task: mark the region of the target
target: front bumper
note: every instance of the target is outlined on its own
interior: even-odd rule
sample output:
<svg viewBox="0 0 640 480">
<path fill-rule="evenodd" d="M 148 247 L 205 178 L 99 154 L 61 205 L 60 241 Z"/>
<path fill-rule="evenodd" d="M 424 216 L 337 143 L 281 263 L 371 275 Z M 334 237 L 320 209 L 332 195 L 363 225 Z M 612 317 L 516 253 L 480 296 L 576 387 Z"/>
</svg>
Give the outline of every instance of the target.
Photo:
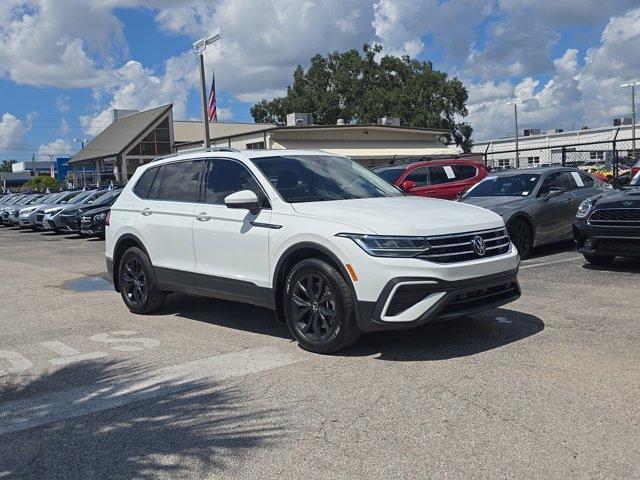
<svg viewBox="0 0 640 480">
<path fill-rule="evenodd" d="M 57 230 L 59 227 L 59 216 L 57 215 L 45 214 L 42 224 L 43 228 L 46 230 Z"/>
<path fill-rule="evenodd" d="M 640 257 L 640 228 L 636 227 L 627 227 L 611 226 L 607 227 L 590 225 L 586 220 L 576 220 L 573 225 L 574 239 L 577 244 L 578 251 L 586 255 L 595 256 L 605 256 Z"/>
<path fill-rule="evenodd" d="M 470 279 L 454 281 L 444 281 L 432 278 L 418 277 L 397 277 L 388 282 L 379 298 L 376 302 L 358 301 L 358 312 L 360 328 L 364 331 L 374 331 L 412 328 L 432 321 L 456 318 L 499 307 L 518 299 L 521 294 L 516 269 L 509 271 Z"/>
<path fill-rule="evenodd" d="M 72 232 L 76 232 L 80 230 L 80 217 L 76 215 L 59 215 L 59 227 L 63 230 Z"/>
<path fill-rule="evenodd" d="M 84 235 L 96 235 L 103 236 L 105 232 L 104 231 L 104 220 L 100 221 L 93 220 L 92 218 L 87 219 L 83 217 L 80 222 L 80 233 Z"/>
</svg>

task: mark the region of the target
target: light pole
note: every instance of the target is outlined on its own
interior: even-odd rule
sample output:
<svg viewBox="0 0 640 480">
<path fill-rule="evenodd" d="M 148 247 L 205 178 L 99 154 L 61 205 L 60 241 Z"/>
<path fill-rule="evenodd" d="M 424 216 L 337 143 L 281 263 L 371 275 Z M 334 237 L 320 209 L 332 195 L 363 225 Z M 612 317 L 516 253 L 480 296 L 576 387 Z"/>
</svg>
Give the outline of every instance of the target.
<svg viewBox="0 0 640 480">
<path fill-rule="evenodd" d="M 633 161 L 635 164 L 636 160 L 636 137 L 635 133 L 636 121 L 635 98 L 635 86 L 640 84 L 640 81 L 629 82 L 621 85 L 622 88 L 626 88 L 631 87 L 632 112 L 632 143 Z"/>
<path fill-rule="evenodd" d="M 82 169 L 82 180 L 83 188 L 87 187 L 86 186 L 86 175 L 85 166 L 83 162 Z M 82 143 L 81 144 L 82 149 L 84 149 L 87 139 L 83 138 L 77 139 L 74 138 L 73 141 L 77 143 L 78 142 Z M 74 183 L 76 179 L 74 176 Z"/>
<path fill-rule="evenodd" d="M 207 45 L 211 44 L 219 40 L 221 36 L 220 32 L 207 37 L 205 37 L 195 42 L 193 45 L 194 52 L 199 56 L 199 63 L 201 87 L 201 94 L 203 113 L 204 135 L 204 147 L 209 148 L 211 144 L 210 137 L 208 116 L 207 101 L 205 78 L 204 61 L 203 53 L 206 49 Z"/>
<path fill-rule="evenodd" d="M 519 142 L 518 121 L 517 106 L 517 102 L 513 101 L 508 103 L 509 105 L 513 105 L 514 109 L 515 123 L 515 133 L 516 165 L 516 169 L 520 168 L 519 147 Z"/>
</svg>

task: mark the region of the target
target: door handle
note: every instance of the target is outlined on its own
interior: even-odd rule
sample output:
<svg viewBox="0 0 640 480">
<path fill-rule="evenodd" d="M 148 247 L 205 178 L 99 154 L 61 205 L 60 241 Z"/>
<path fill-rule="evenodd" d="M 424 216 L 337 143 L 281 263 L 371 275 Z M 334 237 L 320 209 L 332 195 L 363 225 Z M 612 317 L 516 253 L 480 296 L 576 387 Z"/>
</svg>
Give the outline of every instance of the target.
<svg viewBox="0 0 640 480">
<path fill-rule="evenodd" d="M 152 211 L 147 207 L 146 206 L 140 213 L 145 216 L 148 216 L 152 214 Z"/>
<path fill-rule="evenodd" d="M 199 214 L 195 217 L 198 221 L 205 222 L 203 221 L 208 221 L 212 218 L 209 216 L 208 216 L 206 212 L 202 212 Z"/>
</svg>

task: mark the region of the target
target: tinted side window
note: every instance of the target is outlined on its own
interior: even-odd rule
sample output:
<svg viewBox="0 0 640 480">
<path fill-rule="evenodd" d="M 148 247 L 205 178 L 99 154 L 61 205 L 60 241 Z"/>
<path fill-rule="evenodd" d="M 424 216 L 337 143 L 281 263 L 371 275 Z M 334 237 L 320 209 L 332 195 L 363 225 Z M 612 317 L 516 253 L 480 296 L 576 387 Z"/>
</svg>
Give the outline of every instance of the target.
<svg viewBox="0 0 640 480">
<path fill-rule="evenodd" d="M 209 166 L 205 178 L 205 202 L 209 204 L 214 204 L 223 205 L 225 197 L 233 193 L 243 190 L 250 190 L 257 194 L 260 205 L 266 206 L 267 201 L 265 195 L 255 179 L 246 167 L 235 161 L 223 159 L 213 159 L 208 161 Z"/>
<path fill-rule="evenodd" d="M 142 198 L 148 198 L 150 189 L 157 174 L 159 169 L 156 167 L 147 170 L 141 177 L 133 188 L 133 192 L 138 196 Z"/>
<path fill-rule="evenodd" d="M 472 178 L 476 176 L 477 172 L 476 167 L 469 165 L 450 165 L 453 171 L 457 180 L 463 180 Z"/>
<path fill-rule="evenodd" d="M 439 165 L 435 166 L 430 166 L 429 168 L 430 182 L 432 185 L 448 183 L 449 182 L 453 182 L 458 180 L 455 175 L 450 166 L 442 166 Z"/>
<path fill-rule="evenodd" d="M 166 167 L 162 166 L 158 168 L 158 172 L 156 176 L 149 192 L 148 199 L 157 199 L 160 189 L 164 175 L 165 168 Z"/>
<path fill-rule="evenodd" d="M 407 175 L 404 180 L 411 181 L 415 182 L 416 187 L 420 187 L 428 185 L 428 172 L 426 167 L 422 167 L 414 170 Z"/>
<path fill-rule="evenodd" d="M 567 182 L 566 176 L 563 174 L 567 173 L 570 177 L 570 174 L 566 172 L 556 172 L 551 174 L 550 174 L 544 179 L 539 192 L 539 195 L 545 195 L 550 192 L 551 188 L 567 189 L 571 188 L 570 187 Z M 572 183 L 575 185 L 575 182 Z"/>
<path fill-rule="evenodd" d="M 201 161 L 186 161 L 167 164 L 164 167 L 164 173 L 158 195 L 159 200 L 186 202 L 197 202 L 199 199 L 203 162 Z"/>
<path fill-rule="evenodd" d="M 581 171 L 577 173 L 580 175 L 580 176 L 584 184 L 584 187 L 578 187 L 581 188 L 593 188 L 595 184 L 595 182 L 594 178 L 587 174 Z"/>
</svg>

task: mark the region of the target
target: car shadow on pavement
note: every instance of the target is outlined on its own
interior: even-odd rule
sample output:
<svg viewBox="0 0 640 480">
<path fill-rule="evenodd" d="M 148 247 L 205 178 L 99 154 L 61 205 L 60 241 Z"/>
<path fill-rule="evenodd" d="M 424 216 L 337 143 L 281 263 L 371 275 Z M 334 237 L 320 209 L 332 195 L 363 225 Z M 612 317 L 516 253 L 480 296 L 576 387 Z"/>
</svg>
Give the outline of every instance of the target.
<svg viewBox="0 0 640 480">
<path fill-rule="evenodd" d="M 544 323 L 539 318 L 529 314 L 506 309 L 498 309 L 471 316 L 449 321 L 429 323 L 412 330 L 378 332 L 365 335 L 351 348 L 341 354 L 345 356 L 369 356 L 378 354 L 376 358 L 381 360 L 400 361 L 436 361 L 468 356 L 494 349 L 519 341 L 541 332 L 544 328 Z"/>
<path fill-rule="evenodd" d="M 616 258 L 611 265 L 601 266 L 595 265 L 585 261 L 582 268 L 589 270 L 612 272 L 635 273 L 640 273 L 640 259 L 632 258 Z"/>
<path fill-rule="evenodd" d="M 285 434 L 282 426 L 284 418 L 279 409 L 259 407 L 244 397 L 240 389 L 233 387 L 224 388 L 212 381 L 176 376 L 160 376 L 149 369 L 127 363 L 87 361 L 44 374 L 19 385 L 0 383 L 0 478 L 91 478 L 120 479 L 143 478 L 202 478 L 212 475 L 225 476 L 224 470 L 236 464 L 252 450 L 269 447 Z"/>
<path fill-rule="evenodd" d="M 274 311 L 256 306 L 234 302 L 201 297 L 194 297 L 176 293 L 168 296 L 166 304 L 157 314 L 163 315 L 172 314 L 180 317 L 223 327 L 276 337 L 290 339 L 291 337 L 286 326 L 278 322 Z"/>
<path fill-rule="evenodd" d="M 572 241 L 561 241 L 563 242 L 558 242 L 539 246 L 534 248 L 531 252 L 527 259 L 528 260 L 535 259 L 566 252 L 571 252 L 576 250 L 576 244 Z"/>
</svg>

